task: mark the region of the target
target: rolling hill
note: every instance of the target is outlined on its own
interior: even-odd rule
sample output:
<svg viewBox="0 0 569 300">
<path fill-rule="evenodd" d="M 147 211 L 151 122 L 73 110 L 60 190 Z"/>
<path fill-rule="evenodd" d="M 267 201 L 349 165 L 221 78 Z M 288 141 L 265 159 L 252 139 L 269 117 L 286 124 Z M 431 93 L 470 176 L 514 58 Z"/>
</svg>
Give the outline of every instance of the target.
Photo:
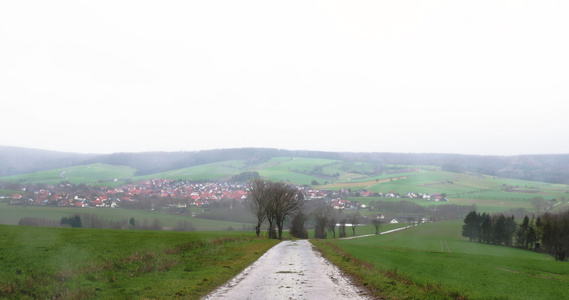
<svg viewBox="0 0 569 300">
<path fill-rule="evenodd" d="M 277 173 L 283 170 L 262 167 L 266 163 L 275 163 L 275 158 L 288 157 L 320 160 L 303 168 L 294 167 L 294 163 L 281 162 L 289 169 L 294 170 L 298 173 L 317 177 L 324 181 L 330 178 L 344 180 L 355 177 L 350 170 L 356 170 L 355 174 L 373 175 L 388 172 L 385 166 L 422 166 L 421 169 L 437 168 L 452 172 L 465 172 L 532 181 L 569 184 L 569 154 L 501 156 L 492 156 L 420 153 L 360 153 L 309 151 L 256 148 L 222 149 L 187 152 L 152 152 L 134 153 L 88 154 L 69 153 L 13 147 L 0 146 L 0 177 L 9 176 L 82 165 L 93 165 L 98 163 L 119 166 L 127 166 L 135 169 L 134 176 L 143 176 L 215 163 L 240 160 L 245 165 L 239 166 L 238 170 L 259 168 L 265 169 L 278 177 Z"/>
</svg>

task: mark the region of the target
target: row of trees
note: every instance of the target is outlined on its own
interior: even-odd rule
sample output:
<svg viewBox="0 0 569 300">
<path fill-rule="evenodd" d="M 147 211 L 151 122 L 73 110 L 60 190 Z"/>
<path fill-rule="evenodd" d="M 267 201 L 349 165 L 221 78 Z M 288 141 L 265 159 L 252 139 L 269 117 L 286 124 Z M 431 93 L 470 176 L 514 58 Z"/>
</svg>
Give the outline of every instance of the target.
<svg viewBox="0 0 569 300">
<path fill-rule="evenodd" d="M 52 220 L 48 220 L 44 218 L 21 218 L 18 225 L 49 227 L 63 227 L 84 228 L 107 229 L 126 229 L 149 230 L 164 230 L 165 228 L 161 220 L 157 218 L 150 222 L 146 218 L 141 222 L 135 220 L 134 218 L 118 220 L 113 220 L 103 219 L 94 214 L 84 213 L 66 217 L 62 217 L 60 221 Z M 170 229 L 173 231 L 195 231 L 196 227 L 190 222 L 186 220 L 181 220 Z"/>
<path fill-rule="evenodd" d="M 290 219 L 290 232 L 292 236 L 299 238 L 308 238 L 308 234 L 305 225 L 308 219 L 314 222 L 314 232 L 315 238 L 326 238 L 327 232 L 331 232 L 336 239 L 336 228 L 339 223 L 338 237 L 346 237 L 346 225 L 350 224 L 354 236 L 356 233 L 356 227 L 360 220 L 360 216 L 359 212 L 343 215 L 341 211 L 336 210 L 324 201 L 310 201 L 309 207 L 306 207 L 302 194 L 294 187 L 281 182 L 272 182 L 259 178 L 255 178 L 249 184 L 249 189 L 250 195 L 246 202 L 246 207 L 253 213 L 256 218 L 256 224 L 255 229 L 257 237 L 259 237 L 263 223 L 268 223 L 270 238 L 282 239 L 282 232 L 284 227 L 285 219 Z M 375 224 L 377 231 L 380 223 Z"/>
<path fill-rule="evenodd" d="M 491 215 L 487 213 L 482 214 L 472 211 L 465 216 L 462 232 L 462 236 L 470 238 L 471 241 L 476 240 L 479 242 L 510 246 L 512 245 L 513 237 L 517 227 L 513 216 L 507 217 L 502 214 Z"/>
<path fill-rule="evenodd" d="M 342 238 L 347 236 L 346 231 L 346 224 L 350 224 L 354 236 L 357 228 L 356 227 L 359 222 L 360 218 L 359 212 L 343 215 L 342 211 L 338 211 L 324 201 L 317 204 L 309 214 L 314 217 L 314 238 L 325 239 L 327 236 L 327 232 L 331 232 L 333 234 L 333 238 L 336 238 L 336 227 L 339 223 L 338 237 Z"/>
<path fill-rule="evenodd" d="M 499 245 L 514 246 L 525 249 L 539 251 L 545 251 L 553 255 L 556 260 L 565 261 L 569 256 L 569 211 L 555 214 L 549 212 L 537 217 L 537 219 L 531 219 L 526 215 L 520 225 L 516 224 L 513 216 L 507 218 L 502 214 L 494 215 L 490 215 L 486 213 L 481 214 L 471 211 L 464 220 L 464 224 L 462 228 L 462 235 L 478 242 L 485 242 Z"/>
<path fill-rule="evenodd" d="M 246 203 L 248 209 L 255 215 L 257 224 L 255 228 L 257 237 L 259 237 L 263 222 L 267 221 L 269 224 L 269 237 L 282 240 L 282 233 L 285 219 L 297 212 L 302 208 L 304 199 L 295 187 L 281 182 L 275 182 L 264 180 L 260 178 L 255 178 L 250 182 L 249 187 L 250 195 Z"/>
</svg>

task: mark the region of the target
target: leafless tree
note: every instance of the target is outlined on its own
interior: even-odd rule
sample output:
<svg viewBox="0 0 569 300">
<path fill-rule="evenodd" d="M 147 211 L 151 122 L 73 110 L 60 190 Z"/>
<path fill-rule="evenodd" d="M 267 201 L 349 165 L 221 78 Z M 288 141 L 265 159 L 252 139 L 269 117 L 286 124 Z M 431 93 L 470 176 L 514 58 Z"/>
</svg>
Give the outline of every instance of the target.
<svg viewBox="0 0 569 300">
<path fill-rule="evenodd" d="M 299 210 L 294 216 L 291 221 L 290 228 L 290 235 L 297 238 L 308 239 L 308 233 L 304 225 L 305 221 L 306 221 L 307 217 L 302 210 Z"/>
<path fill-rule="evenodd" d="M 542 217 L 542 222 L 540 226 L 543 233 L 542 238 L 542 242 L 545 248 L 559 261 L 565 261 L 569 256 L 569 211 L 557 214 L 545 213 Z"/>
<path fill-rule="evenodd" d="M 326 230 L 330 216 L 331 218 L 332 211 L 332 207 L 325 202 L 321 202 L 315 210 L 312 213 L 316 220 L 314 235 L 315 233 L 315 238 L 319 238 L 324 239 L 326 238 Z"/>
<path fill-rule="evenodd" d="M 374 225 L 376 232 L 375 234 L 378 235 L 379 233 L 379 229 L 382 223 L 383 222 L 379 219 L 373 219 L 372 222 L 373 226 Z"/>
<path fill-rule="evenodd" d="M 271 183 L 264 180 L 260 178 L 254 178 L 249 184 L 248 188 L 250 193 L 246 201 L 246 208 L 250 211 L 256 216 L 257 222 L 255 229 L 257 237 L 260 237 L 261 226 L 263 222 L 267 219 L 267 206 L 269 202 L 270 192 Z"/>
<path fill-rule="evenodd" d="M 355 236 L 356 227 L 358 223 L 360 216 L 360 215 L 359 211 L 348 216 L 348 220 L 351 224 L 352 232 L 353 230 L 353 235 Z"/>
<path fill-rule="evenodd" d="M 540 214 L 542 210 L 546 207 L 546 203 L 543 197 L 537 196 L 533 198 L 531 202 L 537 213 L 538 214 Z"/>
<path fill-rule="evenodd" d="M 346 226 L 347 220 L 345 217 L 340 220 L 339 233 L 339 237 L 342 238 L 347 236 L 346 231 Z"/>
<path fill-rule="evenodd" d="M 271 195 L 267 213 L 268 217 L 273 217 L 278 230 L 278 239 L 282 241 L 282 232 L 285 219 L 289 216 L 293 214 L 301 208 L 303 204 L 298 195 L 298 190 L 292 186 L 286 184 L 282 182 L 273 182 L 271 184 L 270 193 Z"/>
<path fill-rule="evenodd" d="M 338 220 L 335 214 L 334 209 L 332 209 L 332 211 L 328 218 L 327 223 L 327 229 L 333 233 L 333 237 L 335 240 L 335 230 Z"/>
</svg>

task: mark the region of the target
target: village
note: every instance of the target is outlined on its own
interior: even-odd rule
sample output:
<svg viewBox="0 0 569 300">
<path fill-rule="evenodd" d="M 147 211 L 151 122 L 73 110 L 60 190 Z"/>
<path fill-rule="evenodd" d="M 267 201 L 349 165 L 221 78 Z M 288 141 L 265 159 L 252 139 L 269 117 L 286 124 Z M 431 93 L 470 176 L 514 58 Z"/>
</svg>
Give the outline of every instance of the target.
<svg viewBox="0 0 569 300">
<path fill-rule="evenodd" d="M 152 202 L 152 208 L 159 207 L 177 208 L 198 207 L 207 208 L 224 203 L 242 203 L 247 197 L 247 183 L 239 182 L 196 182 L 180 180 L 160 179 L 152 179 L 116 187 L 109 187 L 89 186 L 82 184 L 62 183 L 58 185 L 47 185 L 34 189 L 34 185 L 20 188 L 23 193 L 15 193 L 10 196 L 1 196 L 14 205 L 26 205 L 95 208 L 135 207 L 134 204 L 143 201 Z M 402 195 L 393 191 L 384 194 L 365 190 L 352 191 L 348 189 L 334 190 L 319 190 L 306 185 L 296 187 L 305 201 L 316 200 L 326 200 L 334 209 L 343 210 L 374 209 L 366 204 L 347 199 L 357 197 L 410 198 L 428 201 L 448 201 L 445 194 L 433 194 L 409 193 Z"/>
</svg>

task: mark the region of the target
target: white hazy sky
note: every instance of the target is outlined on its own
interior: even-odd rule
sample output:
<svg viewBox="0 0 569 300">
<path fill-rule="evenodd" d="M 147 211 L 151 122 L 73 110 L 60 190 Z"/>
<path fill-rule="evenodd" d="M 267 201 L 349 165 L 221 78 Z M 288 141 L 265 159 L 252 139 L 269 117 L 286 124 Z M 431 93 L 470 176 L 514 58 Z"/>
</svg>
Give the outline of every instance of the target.
<svg viewBox="0 0 569 300">
<path fill-rule="evenodd" d="M 78 1 L 23 1 L 0 1 L 0 145 L 89 153 L 197 150 L 250 147 L 359 152 L 424 152 L 509 155 L 539 153 L 569 153 L 569 1 L 377 1 Z"/>
</svg>

